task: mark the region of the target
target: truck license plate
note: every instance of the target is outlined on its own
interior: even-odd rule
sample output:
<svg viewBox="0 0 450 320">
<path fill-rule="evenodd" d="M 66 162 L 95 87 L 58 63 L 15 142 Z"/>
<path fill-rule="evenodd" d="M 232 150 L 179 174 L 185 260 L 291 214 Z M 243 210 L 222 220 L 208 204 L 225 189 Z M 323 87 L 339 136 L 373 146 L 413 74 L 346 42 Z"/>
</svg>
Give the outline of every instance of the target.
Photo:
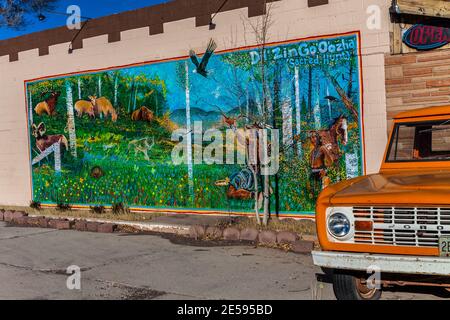
<svg viewBox="0 0 450 320">
<path fill-rule="evenodd" d="M 450 236 L 439 237 L 439 244 L 440 256 L 449 257 L 450 255 Z"/>
</svg>

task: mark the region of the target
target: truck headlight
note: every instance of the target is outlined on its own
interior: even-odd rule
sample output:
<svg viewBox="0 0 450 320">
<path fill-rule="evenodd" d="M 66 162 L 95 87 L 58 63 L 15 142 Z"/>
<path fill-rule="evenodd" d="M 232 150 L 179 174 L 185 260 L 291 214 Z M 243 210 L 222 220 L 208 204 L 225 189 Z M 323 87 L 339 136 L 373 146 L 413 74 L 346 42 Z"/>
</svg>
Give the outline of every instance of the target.
<svg viewBox="0 0 450 320">
<path fill-rule="evenodd" d="M 333 235 L 334 236 L 340 238 L 347 236 L 349 234 L 351 227 L 350 221 L 349 220 L 344 214 L 340 213 L 334 213 L 329 217 L 328 222 L 328 228 Z"/>
<path fill-rule="evenodd" d="M 353 237 L 354 231 L 354 222 L 353 213 L 351 208 L 328 208 L 327 226 L 328 232 L 332 237 L 338 240 L 343 241 L 348 240 Z"/>
</svg>

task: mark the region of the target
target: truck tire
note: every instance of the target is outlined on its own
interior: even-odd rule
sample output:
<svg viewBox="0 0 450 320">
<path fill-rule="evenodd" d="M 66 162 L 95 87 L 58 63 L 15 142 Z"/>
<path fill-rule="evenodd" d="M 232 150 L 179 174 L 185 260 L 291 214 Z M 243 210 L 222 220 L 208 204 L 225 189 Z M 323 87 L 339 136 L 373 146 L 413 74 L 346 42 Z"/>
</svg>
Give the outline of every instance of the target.
<svg viewBox="0 0 450 320">
<path fill-rule="evenodd" d="M 381 290 L 375 289 L 369 289 L 366 285 L 361 282 L 360 278 L 353 275 L 341 272 L 339 270 L 335 270 L 333 274 L 333 290 L 335 295 L 338 300 L 379 300 L 381 297 Z"/>
</svg>

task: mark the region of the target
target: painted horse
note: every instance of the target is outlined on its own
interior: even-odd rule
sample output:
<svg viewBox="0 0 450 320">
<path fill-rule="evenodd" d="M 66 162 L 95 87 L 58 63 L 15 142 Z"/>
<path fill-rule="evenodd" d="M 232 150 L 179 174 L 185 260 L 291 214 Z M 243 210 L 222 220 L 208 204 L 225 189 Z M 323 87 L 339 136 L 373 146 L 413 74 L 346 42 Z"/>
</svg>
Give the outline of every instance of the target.
<svg viewBox="0 0 450 320">
<path fill-rule="evenodd" d="M 340 141 L 344 146 L 348 144 L 348 119 L 342 115 L 335 119 L 333 123 L 328 130 L 322 130 L 312 131 L 311 138 L 312 149 L 310 159 L 310 164 L 312 171 L 312 176 L 317 180 L 321 179 L 323 188 L 327 187 L 331 182 L 327 174 L 327 169 L 335 165 L 338 161 L 342 153 L 339 144 Z"/>
</svg>

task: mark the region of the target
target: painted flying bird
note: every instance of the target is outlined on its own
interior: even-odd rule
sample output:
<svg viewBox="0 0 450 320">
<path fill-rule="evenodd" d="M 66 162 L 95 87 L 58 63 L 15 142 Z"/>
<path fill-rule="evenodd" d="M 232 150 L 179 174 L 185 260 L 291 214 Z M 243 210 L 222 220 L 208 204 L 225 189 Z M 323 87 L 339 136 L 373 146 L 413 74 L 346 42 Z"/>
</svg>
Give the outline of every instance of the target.
<svg viewBox="0 0 450 320">
<path fill-rule="evenodd" d="M 207 78 L 208 74 L 208 72 L 206 68 L 210 59 L 217 47 L 217 45 L 213 39 L 210 39 L 208 46 L 205 53 L 202 58 L 201 62 L 200 63 L 198 59 L 195 52 L 192 50 L 190 50 L 189 54 L 192 61 L 196 67 L 196 72 L 206 78 Z"/>
<path fill-rule="evenodd" d="M 220 112 L 221 113 L 224 124 L 225 124 L 229 127 L 235 131 L 237 128 L 237 121 L 240 119 L 245 117 L 245 116 L 241 114 L 235 117 L 228 116 L 224 113 L 220 107 L 216 106 L 215 106 Z"/>
<path fill-rule="evenodd" d="M 330 100 L 328 101 L 333 102 L 338 101 L 338 99 L 336 97 L 332 96 L 326 96 L 325 99 Z"/>
</svg>

